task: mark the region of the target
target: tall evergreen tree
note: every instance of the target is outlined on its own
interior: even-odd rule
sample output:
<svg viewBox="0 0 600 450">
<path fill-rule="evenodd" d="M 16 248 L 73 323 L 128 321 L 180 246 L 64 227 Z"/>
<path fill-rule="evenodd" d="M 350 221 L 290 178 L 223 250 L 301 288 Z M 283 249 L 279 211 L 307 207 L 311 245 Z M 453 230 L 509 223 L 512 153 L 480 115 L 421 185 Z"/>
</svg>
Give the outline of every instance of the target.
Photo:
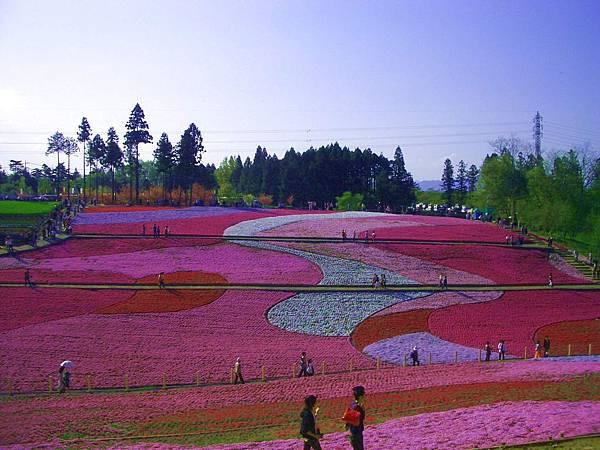
<svg viewBox="0 0 600 450">
<path fill-rule="evenodd" d="M 86 164 L 87 160 L 86 155 L 86 145 L 89 141 L 91 136 L 92 131 L 90 126 L 86 117 L 83 117 L 81 123 L 78 128 L 77 138 L 79 142 L 83 143 L 83 194 L 84 200 L 86 197 Z"/>
<path fill-rule="evenodd" d="M 412 205 L 415 203 L 416 199 L 414 191 L 415 187 L 415 184 L 411 173 L 406 170 L 403 154 L 401 148 L 398 146 L 395 151 L 394 158 L 390 164 L 391 170 L 391 181 L 394 188 L 394 200 L 392 205 L 393 209 L 397 211 Z"/>
<path fill-rule="evenodd" d="M 96 199 L 98 198 L 99 184 L 99 171 L 98 169 L 101 165 L 105 155 L 106 151 L 106 146 L 105 142 L 102 137 L 97 133 L 92 140 L 89 146 L 88 151 L 88 162 L 91 168 L 93 168 L 95 173 L 95 181 Z"/>
<path fill-rule="evenodd" d="M 442 177 L 442 181 L 443 195 L 447 206 L 451 207 L 454 195 L 454 186 L 455 182 L 454 177 L 454 171 L 452 163 L 450 159 L 446 159 L 444 163 L 444 167 Z"/>
<path fill-rule="evenodd" d="M 465 200 L 468 188 L 468 184 L 466 164 L 463 160 L 460 160 L 457 168 L 456 183 L 456 200 L 458 204 L 463 205 Z"/>
<path fill-rule="evenodd" d="M 167 185 L 167 178 L 170 177 L 172 170 L 175 164 L 175 156 L 172 145 L 169 140 L 168 135 L 163 132 L 157 144 L 157 148 L 154 151 L 154 160 L 158 174 L 162 174 L 163 182 L 163 197 L 166 201 Z"/>
<path fill-rule="evenodd" d="M 203 139 L 200 131 L 193 122 L 185 131 L 180 141 L 177 146 L 177 170 L 179 183 L 185 194 L 187 203 L 188 197 L 188 189 L 189 191 L 189 203 L 191 206 L 192 198 L 192 188 L 193 180 L 198 164 L 201 160 L 202 154 L 204 148 L 202 144 Z"/>
<path fill-rule="evenodd" d="M 148 131 L 148 127 L 143 110 L 137 102 L 131 113 L 128 121 L 126 125 L 125 145 L 132 150 L 133 161 L 135 166 L 135 199 L 136 203 L 139 203 L 139 177 L 140 173 L 139 152 L 139 144 L 144 143 L 151 143 L 153 138 Z"/>
<path fill-rule="evenodd" d="M 123 152 L 120 147 L 118 142 L 119 140 L 118 136 L 114 128 L 110 127 L 108 131 L 105 152 L 102 159 L 102 164 L 110 169 L 111 173 L 111 199 L 113 204 L 115 200 L 115 170 L 123 165 Z"/>
<path fill-rule="evenodd" d="M 60 152 L 68 155 L 70 162 L 70 154 L 74 153 L 77 146 L 76 141 L 72 138 L 66 138 L 61 132 L 57 132 L 48 139 L 48 146 L 46 151 L 46 155 L 56 153 L 57 157 L 57 169 L 60 165 Z M 60 193 L 60 189 L 61 175 L 60 170 L 57 174 L 56 192 L 58 196 Z"/>
<path fill-rule="evenodd" d="M 467 178 L 468 192 L 475 192 L 479 175 L 479 170 L 476 165 L 471 165 L 469 169 L 467 174 Z"/>
</svg>

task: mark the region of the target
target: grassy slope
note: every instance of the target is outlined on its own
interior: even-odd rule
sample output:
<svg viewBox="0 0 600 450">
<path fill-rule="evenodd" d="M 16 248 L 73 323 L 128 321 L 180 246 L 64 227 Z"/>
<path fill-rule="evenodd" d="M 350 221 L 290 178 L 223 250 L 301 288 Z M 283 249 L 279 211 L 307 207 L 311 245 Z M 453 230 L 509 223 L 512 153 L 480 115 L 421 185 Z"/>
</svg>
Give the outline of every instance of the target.
<svg viewBox="0 0 600 450">
<path fill-rule="evenodd" d="M 47 214 L 53 210 L 57 204 L 56 202 L 37 202 L 17 201 L 5 200 L 0 202 L 0 216 L 5 215 L 34 215 Z"/>
</svg>

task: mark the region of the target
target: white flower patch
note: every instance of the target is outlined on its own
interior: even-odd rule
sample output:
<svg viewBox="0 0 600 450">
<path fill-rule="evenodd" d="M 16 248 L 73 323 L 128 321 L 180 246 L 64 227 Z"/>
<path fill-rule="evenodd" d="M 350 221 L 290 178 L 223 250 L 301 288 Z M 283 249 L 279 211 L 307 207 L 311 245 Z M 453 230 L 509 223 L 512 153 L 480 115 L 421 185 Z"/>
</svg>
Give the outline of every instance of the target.
<svg viewBox="0 0 600 450">
<path fill-rule="evenodd" d="M 392 305 L 428 294 L 420 293 L 349 292 L 329 292 L 327 293 L 301 293 L 287 299 L 273 306 L 268 312 L 267 316 L 270 323 L 288 331 L 314 335 L 329 336 L 349 336 L 358 324 L 373 314 Z"/>
</svg>

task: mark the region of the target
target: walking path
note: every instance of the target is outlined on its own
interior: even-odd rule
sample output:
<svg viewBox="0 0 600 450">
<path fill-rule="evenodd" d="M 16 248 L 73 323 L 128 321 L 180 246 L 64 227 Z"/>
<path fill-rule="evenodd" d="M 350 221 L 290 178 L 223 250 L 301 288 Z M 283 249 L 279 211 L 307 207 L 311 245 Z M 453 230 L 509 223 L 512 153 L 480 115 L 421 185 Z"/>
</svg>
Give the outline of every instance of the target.
<svg viewBox="0 0 600 450">
<path fill-rule="evenodd" d="M 36 284 L 35 279 L 33 288 L 46 289 L 82 289 L 157 290 L 161 289 L 184 290 L 209 290 L 213 289 L 246 290 L 278 291 L 291 292 L 366 292 L 370 293 L 377 292 L 439 292 L 448 291 L 461 292 L 516 291 L 551 290 L 569 291 L 573 290 L 584 291 L 595 291 L 600 290 L 600 284 L 568 284 L 549 286 L 545 284 L 539 285 L 508 284 L 478 285 L 469 284 L 449 285 L 446 289 L 436 285 L 413 284 L 393 285 L 387 285 L 385 289 L 362 285 L 332 285 L 256 284 L 167 284 L 163 289 L 156 285 L 128 283 L 122 284 L 55 283 L 44 283 Z M 29 287 L 24 283 L 5 283 L 0 283 L 0 287 L 10 288 Z"/>
</svg>

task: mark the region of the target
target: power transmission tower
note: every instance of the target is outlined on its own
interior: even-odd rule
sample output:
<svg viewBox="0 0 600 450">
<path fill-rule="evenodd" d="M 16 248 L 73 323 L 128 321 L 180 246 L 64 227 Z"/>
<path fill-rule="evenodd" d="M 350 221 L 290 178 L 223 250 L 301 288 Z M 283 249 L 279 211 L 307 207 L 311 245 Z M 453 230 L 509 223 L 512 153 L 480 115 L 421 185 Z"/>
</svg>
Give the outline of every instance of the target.
<svg viewBox="0 0 600 450">
<path fill-rule="evenodd" d="M 533 120 L 534 125 L 533 128 L 533 134 L 535 151 L 535 155 L 538 160 L 541 156 L 541 140 L 543 135 L 542 131 L 543 127 L 542 123 L 543 119 L 538 110 Z"/>
</svg>

